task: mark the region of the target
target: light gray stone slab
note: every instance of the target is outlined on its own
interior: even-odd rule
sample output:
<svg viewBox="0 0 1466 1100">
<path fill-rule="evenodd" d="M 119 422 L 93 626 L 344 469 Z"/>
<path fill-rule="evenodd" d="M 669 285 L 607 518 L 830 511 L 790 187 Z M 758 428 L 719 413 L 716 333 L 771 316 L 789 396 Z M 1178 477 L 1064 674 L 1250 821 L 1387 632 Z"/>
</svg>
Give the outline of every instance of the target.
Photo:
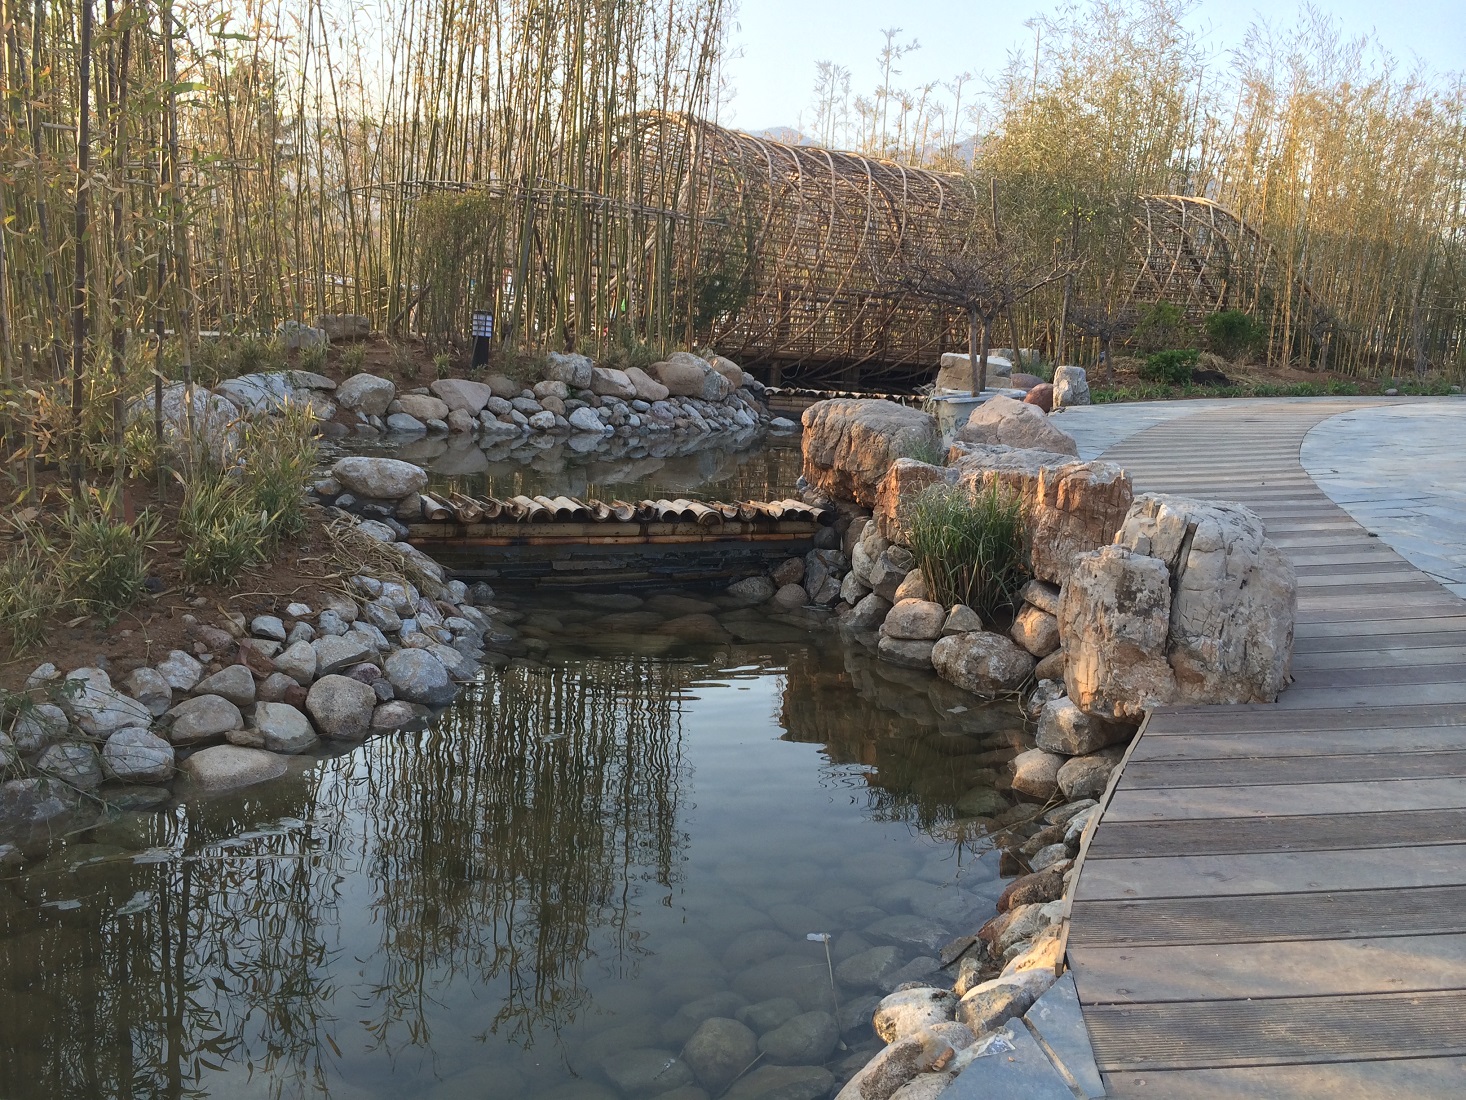
<svg viewBox="0 0 1466 1100">
<path fill-rule="evenodd" d="M 1066 972 L 1026 1013 L 1024 1019 L 1048 1052 L 1088 1098 L 1104 1097 L 1104 1087 L 1096 1065 L 1090 1040 L 1082 1015 L 1072 974 Z"/>
<path fill-rule="evenodd" d="M 1026 1028 L 1020 1022 L 1013 1022 L 993 1033 L 993 1038 L 979 1039 L 979 1046 L 987 1042 L 987 1051 L 973 1059 L 939 1097 L 946 1100 L 1074 1100 L 1074 1094 Z"/>
</svg>

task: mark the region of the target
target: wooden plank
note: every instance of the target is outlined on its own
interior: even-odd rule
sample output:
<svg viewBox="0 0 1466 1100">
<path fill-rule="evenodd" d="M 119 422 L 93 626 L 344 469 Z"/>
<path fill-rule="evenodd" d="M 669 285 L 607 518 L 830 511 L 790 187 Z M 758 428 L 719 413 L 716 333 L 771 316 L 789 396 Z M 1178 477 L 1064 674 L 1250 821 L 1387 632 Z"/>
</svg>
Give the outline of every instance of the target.
<svg viewBox="0 0 1466 1100">
<path fill-rule="evenodd" d="M 1399 848 L 1422 844 L 1466 842 L 1466 810 L 1451 809 L 1403 811 L 1368 814 L 1322 814 L 1180 821 L 1111 822 L 1107 816 L 1090 843 L 1090 858 L 1106 858 L 1346 850 L 1369 848 Z"/>
<path fill-rule="evenodd" d="M 1292 674 L 1297 678 L 1300 673 L 1326 670 L 1371 669 L 1459 663 L 1462 656 L 1461 643 L 1449 644 L 1428 646 L 1407 646 L 1361 648 L 1350 651 L 1295 652 L 1292 662 Z M 1427 635 L 1416 635 L 1415 638 L 1432 637 Z"/>
<path fill-rule="evenodd" d="M 1379 708 L 1368 710 L 1349 707 L 1321 709 L 1294 714 L 1282 713 L 1273 705 L 1246 705 L 1234 707 L 1192 707 L 1159 708 L 1151 717 L 1146 736 L 1165 736 L 1171 733 L 1227 732 L 1231 733 L 1301 731 L 1309 730 L 1322 731 L 1434 726 L 1466 727 L 1466 712 L 1459 705 L 1444 704 Z"/>
<path fill-rule="evenodd" d="M 1443 751 L 1466 748 L 1466 729 L 1450 726 L 1412 728 L 1363 729 L 1343 731 L 1305 731 L 1196 734 L 1146 735 L 1131 751 L 1129 766 L 1141 761 L 1248 758 L 1266 756 L 1277 759 L 1296 756 L 1329 756 L 1381 751 L 1381 746 L 1388 746 L 1388 752 Z"/>
<path fill-rule="evenodd" d="M 1341 814 L 1361 816 L 1387 811 L 1466 808 L 1466 784 L 1455 778 L 1321 783 L 1294 787 L 1288 784 L 1240 787 L 1190 787 L 1180 791 L 1118 789 L 1105 814 L 1106 821 L 1173 821 L 1254 816 L 1281 818 L 1297 815 Z"/>
<path fill-rule="evenodd" d="M 1402 889 L 1466 884 L 1466 842 L 1405 847 L 1331 850 L 1327 851 L 1212 854 L 1166 857 L 1101 858 L 1087 860 L 1076 898 L 1088 901 L 1290 893 L 1368 889 Z"/>
<path fill-rule="evenodd" d="M 1257 757 L 1220 760 L 1209 758 L 1180 761 L 1128 760 L 1124 778 L 1126 790 L 1221 786 L 1245 786 L 1275 784 L 1310 784 L 1323 782 L 1405 779 L 1458 776 L 1466 778 L 1466 749 L 1414 752 L 1400 752 L 1388 741 L 1380 741 L 1372 753 L 1275 758 L 1260 748 Z"/>
<path fill-rule="evenodd" d="M 1336 667 L 1328 669 L 1295 668 L 1293 672 L 1295 683 L 1290 691 L 1308 688 L 1347 687 L 1354 685 L 1376 686 L 1414 684 L 1433 684 L 1447 682 L 1466 682 L 1466 663 L 1461 663 L 1462 652 L 1450 649 L 1430 651 L 1445 657 L 1456 657 L 1456 663 L 1413 660 L 1383 667 L 1370 665 L 1366 654 L 1356 653 L 1347 655 L 1356 659 L 1353 667 Z"/>
<path fill-rule="evenodd" d="M 1275 705 L 1280 712 L 1311 711 L 1324 706 L 1347 706 L 1373 710 L 1413 704 L 1451 704 L 1466 705 L 1466 683 L 1426 683 L 1398 686 L 1375 686 L 1365 683 L 1347 687 L 1315 688 L 1296 686 L 1284 692 Z"/>
<path fill-rule="evenodd" d="M 1111 1073 L 1103 1077 L 1110 1100 L 1379 1100 L 1383 1097 L 1397 1097 L 1412 1100 L 1459 1100 L 1461 1076 L 1466 1075 L 1466 1059 L 1457 1057 L 1425 1058 L 1407 1056 L 1366 1061 L 1331 1064 L 1310 1063 L 1297 1066 L 1245 1067 Z"/>
<path fill-rule="evenodd" d="M 1280 942 L 1404 935 L 1466 934 L 1466 884 L 1434 887 L 1176 898 L 1075 901 L 1071 909 L 1070 945 L 1147 948 L 1166 945 Z"/>
<path fill-rule="evenodd" d="M 1076 950 L 1076 983 L 1083 1002 L 1095 1004 L 1125 1004 L 1137 1002 L 1194 1001 L 1246 998 L 1361 995 L 1466 988 L 1466 935 L 1451 934 L 1434 936 L 1383 937 L 1307 942 L 1157 946 L 1143 949 L 1089 947 Z"/>
<path fill-rule="evenodd" d="M 1306 1062 L 1343 1062 L 1398 1057 L 1466 1057 L 1466 991 L 1446 990 L 1428 992 L 1331 997 L 1239 1000 L 1088 1006 L 1085 1015 L 1097 1064 L 1105 1071 L 1187 1067 L 1261 1066 Z"/>
</svg>

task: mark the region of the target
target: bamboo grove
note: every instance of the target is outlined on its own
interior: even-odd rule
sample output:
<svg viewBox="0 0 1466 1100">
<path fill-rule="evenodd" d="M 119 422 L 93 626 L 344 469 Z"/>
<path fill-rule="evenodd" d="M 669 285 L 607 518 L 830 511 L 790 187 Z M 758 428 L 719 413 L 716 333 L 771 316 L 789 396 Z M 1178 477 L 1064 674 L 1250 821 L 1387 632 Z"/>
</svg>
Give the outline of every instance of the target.
<svg viewBox="0 0 1466 1100">
<path fill-rule="evenodd" d="M 768 272 L 740 248 L 760 232 L 749 209 L 711 210 L 699 189 L 701 147 L 647 120 L 716 117 L 725 96 L 730 0 L 368 0 L 0 0 L 0 368 L 12 394 L 45 380 L 54 410 L 121 423 L 121 404 L 161 375 L 187 377 L 200 332 L 269 333 L 283 320 L 359 312 L 392 336 L 461 337 L 472 309 L 489 309 L 509 346 L 603 351 L 620 341 L 695 344 L 723 329 Z M 1287 35 L 1255 30 L 1229 63 L 1217 63 L 1184 24 L 1185 0 L 1091 0 L 1035 22 L 1036 46 L 990 78 L 896 90 L 894 61 L 914 73 L 920 60 L 887 35 L 879 94 L 851 109 L 828 65 L 816 91 L 820 135 L 870 154 L 973 177 L 966 189 L 986 196 L 994 179 L 1006 230 L 1043 256 L 1070 258 L 1078 274 L 1013 311 L 1021 340 L 1055 358 L 1092 356 L 1098 346 L 1064 330 L 1066 304 L 1132 306 L 1140 271 L 1159 262 L 1140 216 L 1156 196 L 1187 196 L 1213 203 L 1266 250 L 1267 281 L 1220 269 L 1230 306 L 1251 313 L 1264 329 L 1266 360 L 1370 374 L 1415 366 L 1460 370 L 1466 314 L 1466 89 L 1459 78 L 1412 73 L 1313 14 Z"/>
</svg>

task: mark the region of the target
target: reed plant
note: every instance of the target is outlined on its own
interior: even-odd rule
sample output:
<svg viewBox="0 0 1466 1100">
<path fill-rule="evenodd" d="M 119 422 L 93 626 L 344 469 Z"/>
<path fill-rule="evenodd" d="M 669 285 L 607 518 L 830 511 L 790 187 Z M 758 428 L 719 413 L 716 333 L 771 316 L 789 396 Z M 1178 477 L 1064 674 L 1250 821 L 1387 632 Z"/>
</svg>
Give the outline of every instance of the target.
<svg viewBox="0 0 1466 1100">
<path fill-rule="evenodd" d="M 914 500 L 909 517 L 910 547 L 934 599 L 946 605 L 963 604 L 975 610 L 985 622 L 1000 619 L 1015 607 L 1021 586 L 1030 578 L 1030 552 L 1024 504 L 1018 496 L 993 483 L 972 496 L 962 488 L 940 484 L 928 487 Z"/>
<path fill-rule="evenodd" d="M 131 607 L 146 591 L 152 548 L 161 526 L 157 517 L 147 512 L 131 523 L 121 518 L 116 484 L 106 490 L 91 489 L 73 500 L 59 519 L 60 552 L 53 555 L 63 597 L 81 613 L 95 616 L 104 624 L 114 623 L 121 612 Z"/>
<path fill-rule="evenodd" d="M 0 608 L 0 630 L 8 633 L 8 649 L 11 656 L 23 656 L 44 641 L 46 624 L 60 602 L 54 555 L 38 526 L 28 525 L 19 531 L 19 539 L 0 546 Z"/>
<path fill-rule="evenodd" d="M 177 536 L 182 548 L 182 570 L 185 580 L 191 583 L 223 583 L 231 580 L 242 570 L 265 560 L 271 542 L 271 516 L 263 510 L 236 473 L 201 463 L 187 479 L 181 478 L 183 493 L 177 520 Z"/>
<path fill-rule="evenodd" d="M 315 431 L 316 418 L 309 404 L 287 403 L 279 415 L 255 419 L 245 424 L 239 457 L 241 508 L 247 512 L 265 514 L 267 543 L 277 545 L 300 534 L 306 527 L 306 494 L 307 482 L 319 459 L 319 446 Z"/>
</svg>

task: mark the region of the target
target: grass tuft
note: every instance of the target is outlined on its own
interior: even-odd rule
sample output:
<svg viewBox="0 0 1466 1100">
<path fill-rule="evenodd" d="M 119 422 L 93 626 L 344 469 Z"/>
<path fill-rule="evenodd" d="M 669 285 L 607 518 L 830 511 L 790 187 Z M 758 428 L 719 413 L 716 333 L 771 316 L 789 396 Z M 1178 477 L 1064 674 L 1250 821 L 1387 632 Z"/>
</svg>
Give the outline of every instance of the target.
<svg viewBox="0 0 1466 1100">
<path fill-rule="evenodd" d="M 1020 498 L 993 484 L 973 498 L 960 488 L 934 484 L 917 497 L 911 509 L 910 528 L 911 548 L 934 599 L 946 605 L 965 604 L 987 621 L 998 617 L 1014 608 L 1020 589 L 1030 575 L 1030 558 L 1025 509 Z"/>
</svg>

